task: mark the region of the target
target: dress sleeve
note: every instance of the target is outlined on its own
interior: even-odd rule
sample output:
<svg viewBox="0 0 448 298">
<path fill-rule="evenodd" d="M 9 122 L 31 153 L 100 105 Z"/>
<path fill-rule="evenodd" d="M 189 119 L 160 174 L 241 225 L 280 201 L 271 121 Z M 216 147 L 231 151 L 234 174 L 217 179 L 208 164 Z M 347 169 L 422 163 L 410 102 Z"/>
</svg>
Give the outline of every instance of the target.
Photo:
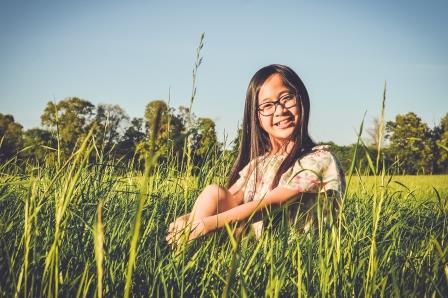
<svg viewBox="0 0 448 298">
<path fill-rule="evenodd" d="M 237 184 L 238 189 L 244 191 L 245 188 L 248 180 L 249 180 L 249 176 L 251 173 L 251 164 L 253 164 L 253 162 L 249 162 L 239 173 L 240 178 L 239 176 L 238 180 L 235 183 L 236 186 Z"/>
<path fill-rule="evenodd" d="M 332 190 L 336 192 L 338 196 L 342 196 L 345 191 L 346 184 L 345 183 L 345 176 L 341 166 L 337 159 L 334 155 L 330 153 L 331 160 L 324 172 L 322 183 L 323 181 L 322 190 L 326 192 Z"/>
<path fill-rule="evenodd" d="M 340 196 L 343 192 L 345 187 L 344 176 L 337 160 L 328 150 L 322 149 L 318 149 L 306 155 L 295 162 L 293 166 L 284 173 L 281 177 L 278 185 L 284 187 L 302 192 L 314 193 L 325 192 L 331 190 L 336 191 Z"/>
</svg>

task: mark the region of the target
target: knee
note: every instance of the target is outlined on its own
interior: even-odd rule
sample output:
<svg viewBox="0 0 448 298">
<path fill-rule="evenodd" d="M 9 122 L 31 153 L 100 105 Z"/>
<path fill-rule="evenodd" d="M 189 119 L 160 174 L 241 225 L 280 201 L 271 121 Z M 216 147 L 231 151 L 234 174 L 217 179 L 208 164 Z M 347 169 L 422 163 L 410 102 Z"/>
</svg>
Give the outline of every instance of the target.
<svg viewBox="0 0 448 298">
<path fill-rule="evenodd" d="M 202 193 L 204 197 L 212 197 L 217 199 L 221 199 L 225 197 L 226 190 L 222 187 L 216 184 L 211 184 L 204 188 L 204 189 Z"/>
<path fill-rule="evenodd" d="M 215 184 L 211 184 L 207 186 L 206 186 L 203 191 L 203 193 L 212 194 L 218 194 L 221 190 L 222 192 L 222 188 L 219 185 Z"/>
</svg>

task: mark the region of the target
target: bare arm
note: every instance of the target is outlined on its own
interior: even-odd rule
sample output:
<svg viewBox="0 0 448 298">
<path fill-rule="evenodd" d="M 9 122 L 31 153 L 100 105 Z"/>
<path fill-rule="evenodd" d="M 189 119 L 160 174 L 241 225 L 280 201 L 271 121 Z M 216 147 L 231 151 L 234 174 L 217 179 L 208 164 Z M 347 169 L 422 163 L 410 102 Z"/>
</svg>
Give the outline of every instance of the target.
<svg viewBox="0 0 448 298">
<path fill-rule="evenodd" d="M 191 224 L 195 228 L 190 235 L 190 239 L 193 239 L 205 233 L 204 226 L 203 225 L 199 228 L 197 224 L 198 220 L 202 225 L 202 219 L 213 216 L 217 213 L 223 213 L 236 207 L 243 202 L 243 191 L 235 184 L 228 189 L 228 190 L 217 185 L 210 185 L 206 187 L 198 197 L 193 207 L 192 212 L 181 216 L 169 224 L 168 233 L 166 239 L 169 243 L 173 242 L 177 242 L 181 234 L 178 232 L 185 229 L 185 227 Z"/>
<path fill-rule="evenodd" d="M 237 203 L 237 204 L 241 204 L 243 201 L 243 191 L 236 185 L 238 184 L 233 184 L 228 190 L 228 191 L 232 196 Z"/>
<path fill-rule="evenodd" d="M 202 218 L 202 220 L 204 227 L 204 232 L 207 233 L 219 228 L 223 227 L 227 223 L 237 221 L 241 221 L 249 218 L 252 214 L 265 208 L 268 206 L 273 205 L 285 203 L 287 201 L 291 198 L 299 194 L 300 192 L 296 190 L 289 189 L 284 187 L 277 187 L 272 190 L 261 200 L 253 201 L 244 203 L 224 212 L 215 215 Z"/>
</svg>

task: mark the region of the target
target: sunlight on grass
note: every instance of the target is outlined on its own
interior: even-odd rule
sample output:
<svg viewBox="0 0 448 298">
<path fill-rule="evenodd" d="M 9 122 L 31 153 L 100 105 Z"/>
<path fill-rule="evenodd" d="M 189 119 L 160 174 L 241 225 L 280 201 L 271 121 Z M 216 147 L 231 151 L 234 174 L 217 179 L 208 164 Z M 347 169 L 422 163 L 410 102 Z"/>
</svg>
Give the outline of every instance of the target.
<svg viewBox="0 0 448 298">
<path fill-rule="evenodd" d="M 384 176 L 384 186 L 378 184 L 373 176 L 352 176 L 342 212 L 340 226 L 320 223 L 314 232 L 303 234 L 282 220 L 281 211 L 272 213 L 268 219 L 267 230 L 258 241 L 250 233 L 234 240 L 231 228 L 213 233 L 195 241 L 178 250 L 172 250 L 164 240 L 168 223 L 176 216 L 189 210 L 201 189 L 211 183 L 224 184 L 231 163 L 227 162 L 229 156 L 210 154 L 199 175 L 186 178 L 185 173 L 178 171 L 174 160 L 170 160 L 162 167 L 156 167 L 150 175 L 136 172 L 129 164 L 127 170 L 112 160 L 89 164 L 84 162 L 83 154 L 92 149 L 86 146 L 69 165 L 58 167 L 57 163 L 43 167 L 18 169 L 10 164 L 1 168 L 0 184 L 1 240 L 0 268 L 1 276 L 1 294 L 15 293 L 19 296 L 109 296 L 125 292 L 127 279 L 130 294 L 140 296 L 187 296 L 194 295 L 217 296 L 224 294 L 230 296 L 253 295 L 290 296 L 362 296 L 369 291 L 373 295 L 421 296 L 426 295 L 444 296 L 448 291 L 446 269 L 448 224 L 447 212 L 448 176 Z M 375 274 L 366 285 L 372 241 L 374 193 L 385 192 L 377 225 L 374 262 Z M 139 210 L 139 236 L 135 238 L 135 210 Z M 128 259 L 135 259 L 130 276 Z"/>
</svg>

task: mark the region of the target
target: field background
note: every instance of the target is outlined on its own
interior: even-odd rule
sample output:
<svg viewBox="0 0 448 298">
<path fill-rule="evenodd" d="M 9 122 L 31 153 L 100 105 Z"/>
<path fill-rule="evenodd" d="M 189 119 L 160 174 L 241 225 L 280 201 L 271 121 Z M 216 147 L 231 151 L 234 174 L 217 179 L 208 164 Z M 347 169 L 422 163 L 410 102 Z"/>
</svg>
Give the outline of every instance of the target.
<svg viewBox="0 0 448 298">
<path fill-rule="evenodd" d="M 43 1 L 2 1 L 0 5 L 0 79 L 0 288 L 0 297 L 187 296 L 352 297 L 448 297 L 448 175 L 447 51 L 448 1 L 407 1 L 405 10 L 402 3 L 387 1 L 348 1 L 333 3 L 222 1 L 173 2 L 135 1 L 130 6 L 117 1 L 66 2 L 47 0 Z M 182 242 L 174 249 L 165 242 L 167 227 L 172 220 L 189 210 L 201 190 L 212 182 L 224 186 L 242 138 L 241 116 L 250 75 L 266 64 L 283 62 L 299 73 L 311 97 L 310 133 L 315 140 L 325 142 L 346 171 L 348 185 L 339 217 L 322 221 L 324 208 L 334 200 L 319 197 L 316 227 L 309 232 L 290 226 L 285 217 L 288 207 L 266 210 L 266 231 L 259 240 L 250 233 L 234 234 L 234 224 L 190 243 Z"/>
<path fill-rule="evenodd" d="M 99 155 L 93 163 L 90 159 L 95 149 L 85 141 L 82 147 L 64 164 L 49 162 L 40 166 L 17 167 L 12 161 L 3 165 L 0 186 L 0 291 L 2 296 L 155 296 L 327 296 L 446 296 L 448 292 L 447 236 L 448 232 L 448 176 L 389 176 L 385 173 L 367 177 L 354 174 L 347 177 L 348 186 L 339 224 L 319 223 L 315 230 L 305 234 L 289 226 L 282 216 L 284 209 L 276 209 L 266 218 L 267 230 L 257 241 L 251 233 L 236 238 L 229 227 L 172 250 L 165 241 L 167 226 L 175 217 L 189 210 L 202 188 L 211 183 L 225 184 L 231 164 L 226 156 L 211 156 L 195 177 L 186 169 L 178 169 L 174 162 L 139 172 Z"/>
</svg>

